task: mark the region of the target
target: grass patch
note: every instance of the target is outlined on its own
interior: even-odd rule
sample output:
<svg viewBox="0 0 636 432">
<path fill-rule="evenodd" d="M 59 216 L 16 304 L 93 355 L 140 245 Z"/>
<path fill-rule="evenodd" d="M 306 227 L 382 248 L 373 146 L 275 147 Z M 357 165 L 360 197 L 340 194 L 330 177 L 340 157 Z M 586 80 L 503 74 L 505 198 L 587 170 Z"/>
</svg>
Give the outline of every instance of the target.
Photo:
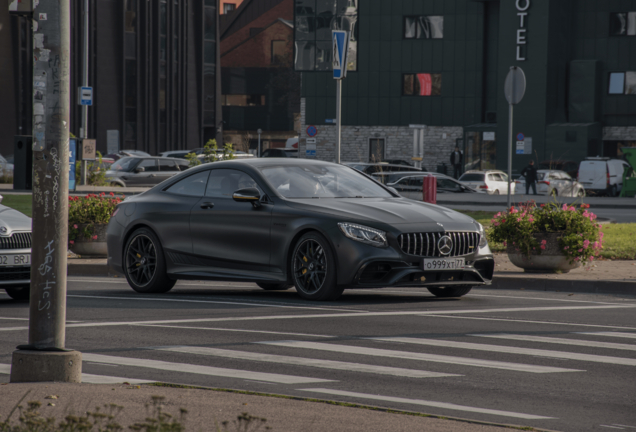
<svg viewBox="0 0 636 432">
<path fill-rule="evenodd" d="M 607 259 L 620 260 L 636 260 L 636 223 L 627 223 L 623 224 L 603 224 L 604 240 L 604 246 L 601 252 L 600 257 Z M 474 218 L 486 228 L 491 227 L 491 219 L 498 212 L 478 211 L 471 211 L 455 210 Z M 494 243 L 489 242 L 492 252 L 503 252 L 505 249 L 502 244 Z"/>
<path fill-rule="evenodd" d="M 3 199 L 1 204 L 14 209 L 21 212 L 30 217 L 32 216 L 32 195 L 4 194 Z"/>
</svg>

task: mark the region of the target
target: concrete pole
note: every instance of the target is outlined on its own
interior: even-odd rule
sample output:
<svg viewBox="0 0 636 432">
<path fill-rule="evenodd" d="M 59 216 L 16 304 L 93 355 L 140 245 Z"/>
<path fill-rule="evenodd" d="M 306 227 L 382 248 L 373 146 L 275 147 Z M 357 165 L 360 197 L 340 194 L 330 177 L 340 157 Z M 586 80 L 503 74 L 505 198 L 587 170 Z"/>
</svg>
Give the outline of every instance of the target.
<svg viewBox="0 0 636 432">
<path fill-rule="evenodd" d="M 215 25 L 216 29 L 215 33 L 216 37 L 215 46 L 216 53 L 215 78 L 216 85 L 215 94 L 215 110 L 216 138 L 217 146 L 222 147 L 224 143 L 223 132 L 222 96 L 222 81 L 221 76 L 222 72 L 221 63 L 221 48 L 220 25 L 220 19 L 221 5 L 220 0 L 216 0 L 216 4 Z"/>
<path fill-rule="evenodd" d="M 89 14 L 89 0 L 84 0 L 84 10 L 83 19 L 84 23 L 83 42 L 83 75 L 82 86 L 87 87 L 89 86 Z M 88 106 L 84 105 L 82 108 L 82 119 L 81 138 L 84 139 L 88 138 Z M 87 161 L 82 160 L 81 166 L 82 168 L 82 184 L 87 185 Z"/>
<path fill-rule="evenodd" d="M 33 16 L 34 94 L 38 91 L 38 97 L 33 99 L 33 153 L 34 157 L 33 180 L 33 230 L 29 330 L 29 342 L 13 353 L 10 382 L 41 381 L 81 382 L 81 353 L 65 350 L 66 288 L 67 283 L 68 195 L 70 96 L 70 0 L 41 1 L 36 7 Z"/>
<path fill-rule="evenodd" d="M 337 136 L 335 156 L 336 156 L 336 163 L 340 164 L 341 160 L 341 128 L 342 130 L 341 124 L 342 118 L 341 120 L 342 114 L 341 110 L 342 98 L 342 78 L 337 80 L 337 114 L 336 112 L 337 118 Z"/>
<path fill-rule="evenodd" d="M 508 210 L 511 206 L 511 184 L 512 178 L 511 174 L 512 170 L 512 162 L 513 140 L 513 117 L 514 105 L 509 103 L 509 114 L 508 153 L 508 185 L 507 200 L 507 204 Z"/>
</svg>

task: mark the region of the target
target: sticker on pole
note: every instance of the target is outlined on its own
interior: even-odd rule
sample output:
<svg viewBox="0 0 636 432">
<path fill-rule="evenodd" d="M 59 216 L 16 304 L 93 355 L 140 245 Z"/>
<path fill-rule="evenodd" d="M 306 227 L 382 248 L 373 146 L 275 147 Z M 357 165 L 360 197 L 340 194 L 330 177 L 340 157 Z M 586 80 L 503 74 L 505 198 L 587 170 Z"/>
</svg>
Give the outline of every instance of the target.
<svg viewBox="0 0 636 432">
<path fill-rule="evenodd" d="M 347 31 L 337 30 L 332 30 L 333 56 L 333 79 L 342 79 L 346 77 L 347 65 L 348 43 L 349 39 Z"/>
</svg>

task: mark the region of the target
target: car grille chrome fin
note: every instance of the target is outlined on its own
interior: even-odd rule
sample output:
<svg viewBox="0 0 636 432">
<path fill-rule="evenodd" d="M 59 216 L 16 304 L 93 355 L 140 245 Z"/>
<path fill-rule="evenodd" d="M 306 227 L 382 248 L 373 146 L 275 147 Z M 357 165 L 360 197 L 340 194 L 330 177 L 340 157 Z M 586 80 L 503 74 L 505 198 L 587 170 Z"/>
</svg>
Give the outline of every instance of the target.
<svg viewBox="0 0 636 432">
<path fill-rule="evenodd" d="M 30 249 L 31 247 L 32 236 L 30 232 L 28 233 L 14 233 L 8 237 L 0 237 L 0 250 L 23 249 Z"/>
<path fill-rule="evenodd" d="M 453 243 L 453 247 L 450 253 L 446 257 L 464 256 L 474 253 L 477 249 L 480 239 L 480 234 L 476 232 L 466 232 L 455 231 L 442 233 L 437 232 L 433 233 L 426 232 L 424 233 L 408 233 L 399 235 L 398 239 L 398 243 L 402 252 L 410 255 L 430 257 L 441 257 L 437 244 L 443 235 L 449 236 Z"/>
</svg>

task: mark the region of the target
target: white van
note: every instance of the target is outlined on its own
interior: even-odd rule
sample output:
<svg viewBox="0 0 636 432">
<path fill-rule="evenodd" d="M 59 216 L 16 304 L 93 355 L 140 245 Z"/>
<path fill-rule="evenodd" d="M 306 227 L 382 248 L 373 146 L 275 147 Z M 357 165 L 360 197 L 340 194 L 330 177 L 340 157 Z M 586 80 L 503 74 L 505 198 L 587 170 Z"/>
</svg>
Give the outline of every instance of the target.
<svg viewBox="0 0 636 432">
<path fill-rule="evenodd" d="M 580 163 L 578 174 L 578 180 L 585 188 L 588 193 L 606 194 L 613 197 L 617 196 L 620 192 L 622 188 L 624 171 L 630 167 L 624 160 L 596 157 L 589 157 Z"/>
</svg>

